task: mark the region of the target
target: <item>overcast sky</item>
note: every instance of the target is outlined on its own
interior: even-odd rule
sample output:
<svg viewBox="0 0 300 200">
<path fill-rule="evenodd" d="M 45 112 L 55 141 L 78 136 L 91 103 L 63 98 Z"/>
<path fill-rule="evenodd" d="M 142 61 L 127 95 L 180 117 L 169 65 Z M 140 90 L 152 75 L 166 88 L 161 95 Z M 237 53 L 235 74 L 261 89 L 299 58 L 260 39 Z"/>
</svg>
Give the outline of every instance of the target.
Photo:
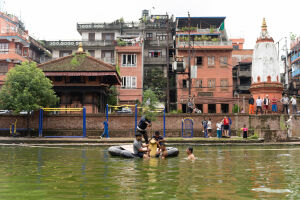
<svg viewBox="0 0 300 200">
<path fill-rule="evenodd" d="M 110 22 L 121 17 L 126 21 L 137 21 L 141 16 L 142 9 L 151 9 L 151 14 L 163 14 L 167 13 L 176 17 L 182 17 L 187 16 L 188 10 L 192 17 L 215 16 L 226 16 L 225 27 L 230 38 L 245 38 L 246 42 L 245 48 L 253 48 L 255 44 L 256 39 L 259 35 L 263 17 L 265 17 L 267 22 L 269 34 L 274 38 L 275 42 L 286 36 L 289 38 L 290 32 L 300 35 L 299 12 L 300 0 L 287 0 L 283 1 L 267 0 L 189 0 L 109 0 L 101 0 L 0 0 L 5 11 L 20 16 L 30 34 L 38 39 L 53 40 L 63 40 L 82 39 L 76 29 L 76 22 Z"/>
</svg>

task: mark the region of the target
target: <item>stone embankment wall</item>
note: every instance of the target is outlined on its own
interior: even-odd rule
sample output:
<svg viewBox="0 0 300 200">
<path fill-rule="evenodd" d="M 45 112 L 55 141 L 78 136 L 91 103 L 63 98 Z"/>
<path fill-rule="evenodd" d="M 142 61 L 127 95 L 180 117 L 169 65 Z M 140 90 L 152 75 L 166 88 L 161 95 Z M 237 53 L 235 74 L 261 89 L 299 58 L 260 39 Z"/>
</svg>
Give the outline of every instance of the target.
<svg viewBox="0 0 300 200">
<path fill-rule="evenodd" d="M 285 140 L 287 132 L 285 125 L 285 121 L 290 117 L 286 115 L 264 115 L 260 116 L 252 115 L 230 115 L 232 122 L 232 135 L 239 135 L 244 124 L 250 129 L 250 134 L 256 133 L 260 137 L 268 141 L 272 141 Z M 61 114 L 57 115 L 45 114 L 43 121 L 43 131 L 44 135 L 82 135 L 82 115 Z M 213 125 L 213 131 L 215 136 L 217 122 L 223 119 L 224 115 L 200 115 L 194 114 L 190 115 L 186 114 L 166 114 L 166 137 L 180 137 L 182 128 L 182 119 L 186 117 L 192 118 L 194 123 L 194 136 L 196 137 L 203 136 L 201 122 L 204 118 L 208 119 L 211 118 Z M 134 134 L 135 123 L 133 114 L 113 114 L 109 116 L 109 128 L 111 137 L 132 137 Z M 87 136 L 99 136 L 102 132 L 102 123 L 105 119 L 105 115 L 97 114 L 98 115 L 91 114 L 87 116 Z M 2 129 L 8 129 L 10 124 L 14 123 L 17 118 L 17 129 L 22 128 L 26 128 L 26 116 L 0 115 L 0 128 L 2 136 L 8 135 L 8 131 Z M 293 116 L 293 124 L 292 126 L 293 136 L 300 137 L 300 116 Z M 155 130 L 159 130 L 163 135 L 163 116 L 158 116 L 156 121 L 153 122 L 152 132 L 149 134 L 153 134 Z M 30 119 L 30 126 L 33 130 L 33 134 L 37 136 L 38 126 L 38 112 Z M 139 121 L 140 116 L 138 118 Z"/>
</svg>

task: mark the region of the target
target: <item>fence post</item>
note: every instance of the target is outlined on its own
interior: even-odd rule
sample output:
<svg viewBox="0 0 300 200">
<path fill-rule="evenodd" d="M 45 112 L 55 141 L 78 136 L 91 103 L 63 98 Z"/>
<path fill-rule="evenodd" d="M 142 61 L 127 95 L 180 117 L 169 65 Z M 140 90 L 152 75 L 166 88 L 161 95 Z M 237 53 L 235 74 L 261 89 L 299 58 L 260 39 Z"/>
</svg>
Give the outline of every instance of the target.
<svg viewBox="0 0 300 200">
<path fill-rule="evenodd" d="M 39 129 L 38 134 L 39 132 L 39 137 L 42 137 L 43 123 L 43 109 L 41 108 L 39 112 Z"/>
<path fill-rule="evenodd" d="M 86 109 L 87 108 L 83 107 L 83 137 L 86 137 Z"/>
<path fill-rule="evenodd" d="M 136 135 L 137 127 L 137 112 L 138 112 L 137 108 L 137 104 L 135 104 L 135 127 L 134 131 L 135 129 L 135 133 Z"/>
<path fill-rule="evenodd" d="M 166 127 L 166 122 L 165 118 L 166 108 L 164 108 L 163 121 L 163 133 L 165 138 L 166 136 L 166 129 L 165 131 Z"/>
</svg>

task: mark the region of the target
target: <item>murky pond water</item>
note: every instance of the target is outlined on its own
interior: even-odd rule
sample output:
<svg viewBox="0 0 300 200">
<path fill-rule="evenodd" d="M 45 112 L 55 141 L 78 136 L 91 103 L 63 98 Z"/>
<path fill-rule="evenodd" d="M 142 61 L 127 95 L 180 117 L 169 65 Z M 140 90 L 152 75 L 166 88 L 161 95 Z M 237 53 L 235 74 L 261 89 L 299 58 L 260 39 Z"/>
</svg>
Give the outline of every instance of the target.
<svg viewBox="0 0 300 200">
<path fill-rule="evenodd" d="M 300 199 L 300 147 L 274 146 L 237 146 L 233 147 L 217 146 L 194 146 L 194 152 L 198 159 L 194 162 L 186 161 L 185 146 L 179 147 L 181 152 L 179 157 L 162 160 L 153 158 L 148 160 L 136 159 L 123 159 L 109 156 L 105 147 L 41 147 L 1 146 L 0 151 L 0 199 L 136 199 L 249 199 Z"/>
</svg>

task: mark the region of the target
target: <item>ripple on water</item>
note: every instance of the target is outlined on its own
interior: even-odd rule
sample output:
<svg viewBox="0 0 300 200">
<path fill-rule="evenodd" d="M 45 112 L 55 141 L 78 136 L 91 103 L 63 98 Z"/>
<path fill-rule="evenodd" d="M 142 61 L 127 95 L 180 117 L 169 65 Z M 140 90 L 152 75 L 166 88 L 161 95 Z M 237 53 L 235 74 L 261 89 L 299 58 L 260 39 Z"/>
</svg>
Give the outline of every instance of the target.
<svg viewBox="0 0 300 200">
<path fill-rule="evenodd" d="M 263 188 L 253 188 L 252 191 L 260 192 L 275 193 L 291 193 L 292 191 L 288 189 L 279 189 Z"/>
</svg>

